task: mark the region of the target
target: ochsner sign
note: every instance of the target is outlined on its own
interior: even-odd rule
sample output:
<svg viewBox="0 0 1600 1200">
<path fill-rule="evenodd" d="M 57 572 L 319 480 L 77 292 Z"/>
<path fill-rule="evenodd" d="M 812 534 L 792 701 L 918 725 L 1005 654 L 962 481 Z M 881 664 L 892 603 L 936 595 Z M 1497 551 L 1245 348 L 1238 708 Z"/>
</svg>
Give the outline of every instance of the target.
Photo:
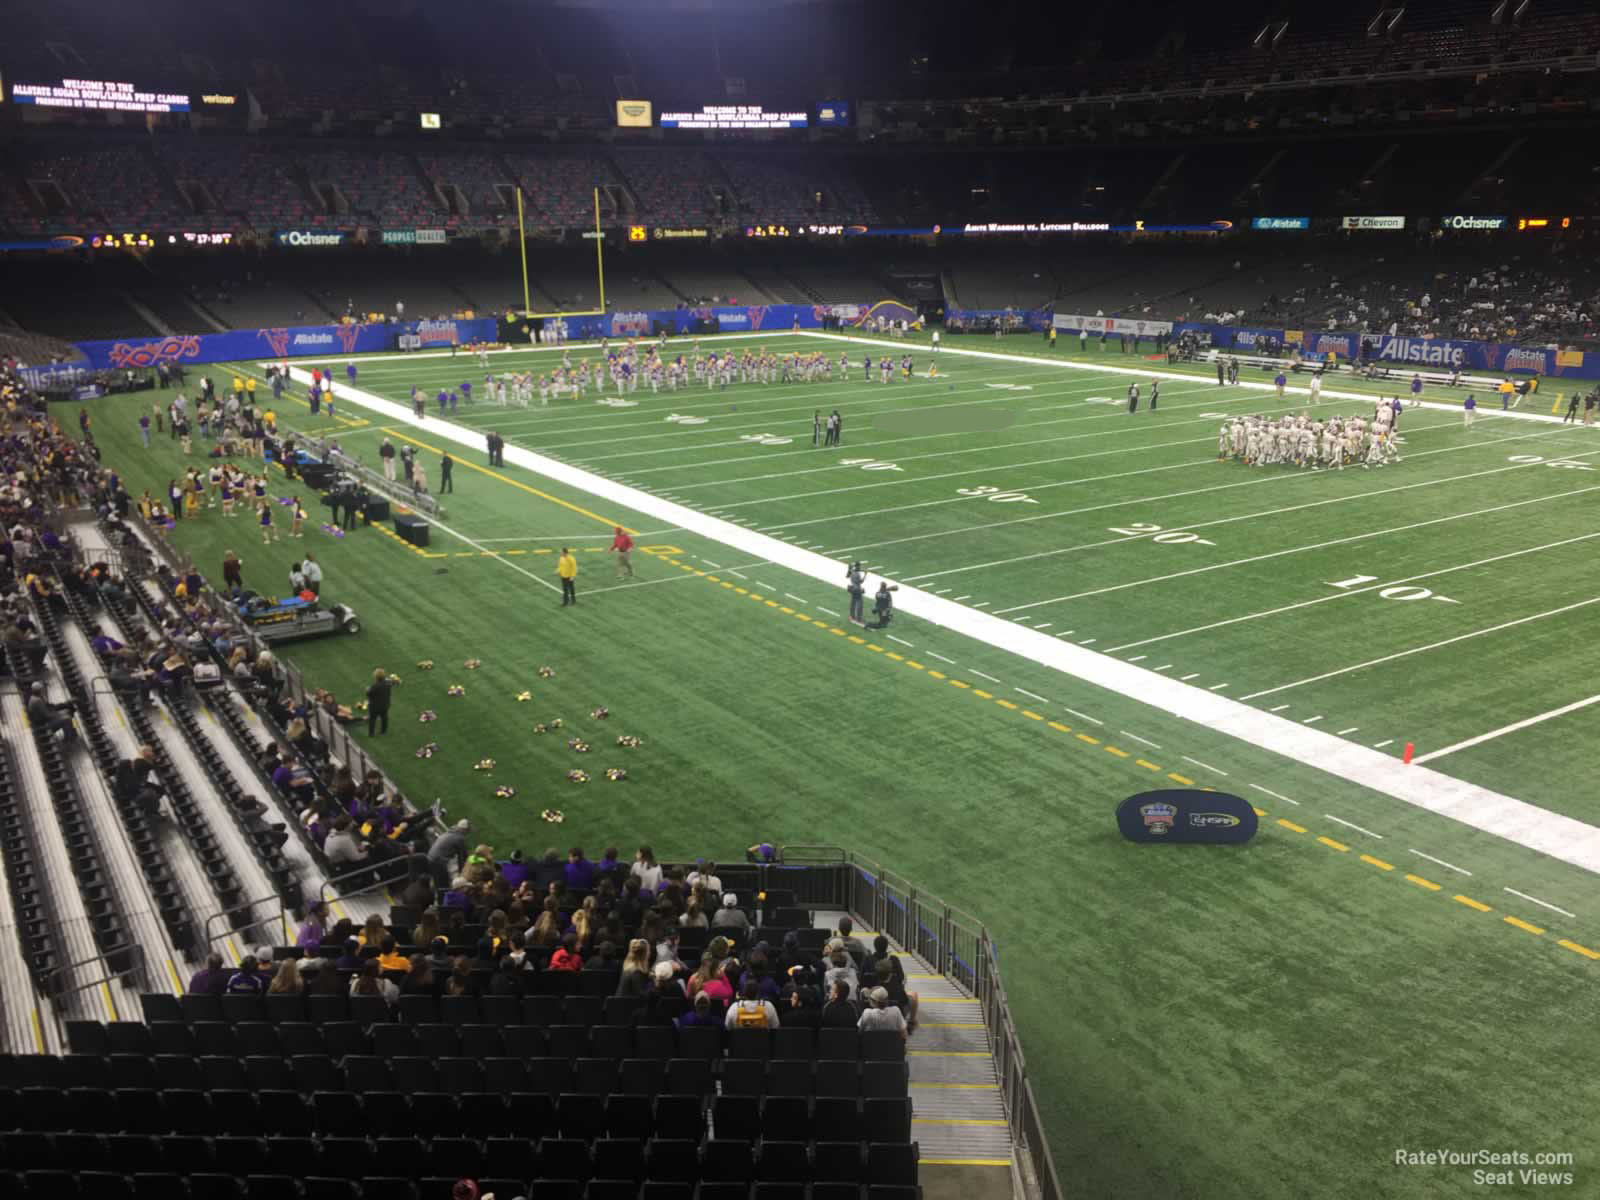
<svg viewBox="0 0 1600 1200">
<path fill-rule="evenodd" d="M 275 240 L 280 246 L 297 247 L 341 246 L 344 242 L 345 234 L 341 231 L 318 231 L 290 230 L 275 233 Z"/>
<path fill-rule="evenodd" d="M 1405 216 L 1343 216 L 1341 225 L 1344 230 L 1400 230 L 1405 228 L 1406 220 Z"/>
<path fill-rule="evenodd" d="M 1442 218 L 1440 226 L 1446 230 L 1497 231 L 1504 230 L 1508 224 L 1508 218 L 1504 216 L 1485 216 L 1451 215 Z"/>
</svg>

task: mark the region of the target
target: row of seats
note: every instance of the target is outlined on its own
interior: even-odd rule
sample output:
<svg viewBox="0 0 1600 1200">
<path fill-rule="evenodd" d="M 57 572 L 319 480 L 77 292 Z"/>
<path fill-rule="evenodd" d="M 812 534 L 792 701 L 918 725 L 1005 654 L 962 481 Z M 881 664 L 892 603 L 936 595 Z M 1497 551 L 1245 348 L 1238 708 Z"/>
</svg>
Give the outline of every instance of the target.
<svg viewBox="0 0 1600 1200">
<path fill-rule="evenodd" d="M 793 1026 L 773 1030 L 711 1026 L 572 1024 L 537 1025 L 439 1024 L 397 1025 L 378 1022 L 366 1027 L 357 1022 L 274 1024 L 256 1021 L 230 1025 L 218 1022 L 179 1023 L 71 1022 L 67 1032 L 73 1055 L 129 1054 L 276 1055 L 329 1054 L 335 1056 L 372 1053 L 386 1057 L 425 1056 L 603 1058 L 751 1058 L 758 1059 L 903 1061 L 906 1043 L 899 1032 Z"/>
<path fill-rule="evenodd" d="M 65 961 L 57 932 L 48 914 L 49 906 L 40 875 L 34 847 L 37 836 L 25 812 L 16 782 L 10 746 L 0 742 L 0 849 L 22 954 L 36 985 Z M 20 657 L 14 652 L 9 658 Z"/>
<path fill-rule="evenodd" d="M 415 1180 L 391 1176 L 367 1176 L 359 1180 L 313 1175 L 298 1178 L 284 1174 L 142 1173 L 129 1175 L 104 1172 L 75 1175 L 64 1171 L 33 1171 L 24 1173 L 0 1173 L 0 1188 L 18 1200 L 183 1200 L 403 1200 L 451 1200 L 458 1176 L 424 1176 Z M 497 1178 L 484 1175 L 477 1180 L 482 1193 L 508 1200 L 526 1196 L 527 1200 L 921 1200 L 920 1187 L 842 1183 L 736 1182 L 685 1183 L 648 1180 L 641 1184 L 626 1180 L 588 1180 Z"/>
<path fill-rule="evenodd" d="M 50 1081 L 32 1078 L 39 1055 L 10 1060 L 16 1087 L 67 1090 L 85 1088 L 221 1091 L 244 1090 L 384 1092 L 519 1092 L 654 1095 L 664 1091 L 710 1093 L 718 1082 L 724 1092 L 747 1095 L 907 1096 L 908 1068 L 904 1061 L 726 1058 L 719 1062 L 704 1058 L 528 1057 L 386 1057 L 379 1055 L 346 1055 L 342 1060 L 315 1054 L 290 1056 L 155 1055 L 69 1056 Z"/>
<path fill-rule="evenodd" d="M 630 1181 L 636 1185 L 648 1179 L 686 1183 L 825 1182 L 913 1187 L 917 1183 L 918 1146 L 911 1142 L 816 1142 L 716 1137 L 681 1139 L 599 1138 L 593 1142 L 567 1137 L 506 1138 L 435 1137 L 430 1140 L 355 1136 L 296 1139 L 218 1138 L 208 1149 L 205 1138 L 180 1138 L 160 1156 L 164 1163 L 176 1166 L 175 1149 L 193 1154 L 185 1160 L 187 1171 L 209 1170 L 238 1175 L 259 1174 L 292 1165 L 295 1172 L 356 1180 L 378 1174 L 411 1178 L 424 1176 L 442 1166 L 460 1176 Z M 99 1170 L 144 1173 L 140 1168 L 112 1157 L 108 1146 L 77 1137 L 25 1140 L 25 1136 L 5 1135 L 8 1170 L 69 1172 Z M 155 1158 L 143 1147 L 133 1148 L 140 1158 Z"/>
<path fill-rule="evenodd" d="M 395 1136 L 512 1134 L 550 1127 L 556 1121 L 574 1129 L 612 1129 L 614 1118 L 637 1131 L 700 1127 L 702 1098 L 710 1093 L 707 1077 L 670 1082 L 693 1090 L 679 1094 L 501 1092 L 375 1092 L 317 1091 L 308 1098 L 297 1090 L 221 1090 L 130 1088 L 25 1088 L 18 1092 L 0 1092 L 0 1109 L 10 1110 L 0 1127 L 36 1132 L 188 1134 L 271 1134 L 309 1136 L 315 1132 Z M 853 1078 L 833 1081 L 818 1078 L 811 1113 L 847 1111 L 860 1095 Z M 761 1098 L 795 1101 L 812 1100 L 812 1093 L 787 1094 L 774 1091 L 763 1097 L 766 1075 L 755 1073 L 733 1081 L 739 1090 L 723 1092 L 752 1106 Z M 891 1112 L 908 1102 L 904 1090 L 896 1095 L 869 1095 L 862 1101 L 884 1100 L 896 1103 L 873 1106 Z M 774 1082 L 793 1084 L 778 1071 Z M 798 1104 L 778 1106 L 798 1111 Z"/>
<path fill-rule="evenodd" d="M 273 1158 L 305 1159 L 303 1143 L 313 1138 L 377 1138 L 380 1146 L 396 1140 L 408 1142 L 435 1137 L 525 1138 L 535 1131 L 588 1141 L 609 1138 L 700 1140 L 711 1130 L 719 1137 L 824 1143 L 865 1141 L 902 1142 L 910 1140 L 911 1106 L 906 1099 L 770 1096 L 760 1099 L 724 1094 L 705 1104 L 699 1094 L 636 1096 L 614 1093 L 604 1099 L 573 1094 L 554 1100 L 541 1094 L 515 1094 L 504 1105 L 463 1103 L 472 1118 L 484 1118 L 464 1129 L 396 1131 L 363 1127 L 360 1121 L 329 1111 L 327 1127 L 284 1133 L 256 1130 L 166 1133 L 45 1129 L 24 1129 L 0 1133 L 7 1160 L 40 1167 L 99 1169 L 102 1159 L 132 1171 L 209 1169 L 212 1141 L 216 1142 L 216 1162 L 225 1166 L 238 1157 L 224 1149 L 244 1140 L 266 1144 Z"/>
</svg>

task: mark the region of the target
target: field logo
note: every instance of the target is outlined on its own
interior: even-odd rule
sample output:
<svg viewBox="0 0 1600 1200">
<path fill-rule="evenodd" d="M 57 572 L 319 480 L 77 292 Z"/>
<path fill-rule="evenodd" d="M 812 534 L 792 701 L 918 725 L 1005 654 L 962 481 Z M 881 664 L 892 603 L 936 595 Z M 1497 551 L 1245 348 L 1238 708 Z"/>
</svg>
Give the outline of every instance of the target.
<svg viewBox="0 0 1600 1200">
<path fill-rule="evenodd" d="M 258 336 L 266 341 L 273 353 L 274 357 L 282 359 L 288 357 L 288 351 L 290 335 L 288 328 L 259 329 Z"/>
<path fill-rule="evenodd" d="M 181 336 L 171 336 L 155 341 L 138 344 L 116 343 L 109 353 L 110 366 L 117 368 L 140 368 L 152 366 L 159 362 L 172 362 L 185 358 L 197 358 L 200 351 L 200 340 L 197 335 Z"/>
<path fill-rule="evenodd" d="M 1177 810 L 1175 805 L 1159 802 L 1142 805 L 1139 810 L 1146 828 L 1153 836 L 1165 836 L 1171 829 L 1176 820 Z"/>
<path fill-rule="evenodd" d="M 1542 373 L 1546 370 L 1546 352 L 1542 351 L 1517 347 L 1507 347 L 1503 369 L 1507 371 L 1524 370 Z"/>
</svg>

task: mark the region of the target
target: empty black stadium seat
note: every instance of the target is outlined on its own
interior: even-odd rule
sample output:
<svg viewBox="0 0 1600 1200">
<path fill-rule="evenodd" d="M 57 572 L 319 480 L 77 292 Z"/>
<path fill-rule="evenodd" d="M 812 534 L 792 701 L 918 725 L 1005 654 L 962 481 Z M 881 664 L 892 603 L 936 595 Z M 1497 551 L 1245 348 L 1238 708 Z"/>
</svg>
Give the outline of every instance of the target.
<svg viewBox="0 0 1600 1200">
<path fill-rule="evenodd" d="M 711 1124 L 718 1138 L 729 1138 L 753 1141 L 760 1135 L 760 1103 L 748 1096 L 724 1093 L 714 1099 L 711 1114 Z"/>
<path fill-rule="evenodd" d="M 812 1163 L 812 1179 L 817 1182 L 832 1182 L 860 1184 L 863 1178 L 862 1146 L 858 1141 L 831 1142 L 818 1140 L 813 1146 Z"/>
<path fill-rule="evenodd" d="M 869 1185 L 884 1185 L 904 1187 L 915 1187 L 918 1180 L 918 1147 L 916 1143 L 874 1143 L 867 1146 L 866 1179 Z"/>
</svg>

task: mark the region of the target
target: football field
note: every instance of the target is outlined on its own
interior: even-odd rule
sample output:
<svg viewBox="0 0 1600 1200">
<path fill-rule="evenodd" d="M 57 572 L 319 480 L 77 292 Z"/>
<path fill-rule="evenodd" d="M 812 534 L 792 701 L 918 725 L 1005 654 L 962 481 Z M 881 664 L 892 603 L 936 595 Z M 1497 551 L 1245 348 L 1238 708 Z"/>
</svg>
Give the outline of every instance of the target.
<svg viewBox="0 0 1600 1200">
<path fill-rule="evenodd" d="M 504 409 L 478 399 L 449 417 L 410 418 L 409 392 L 482 384 L 486 370 L 466 355 L 368 356 L 332 421 L 285 402 L 279 423 L 326 434 L 376 466 L 380 439 L 415 445 L 435 485 L 441 448 L 456 457 L 455 491 L 424 550 L 376 528 L 263 547 L 249 524 L 207 512 L 172 534 L 209 571 L 234 547 L 251 588 L 279 591 L 292 555 L 315 548 L 330 597 L 356 606 L 364 632 L 290 649 L 308 677 L 353 700 L 375 665 L 402 675 L 391 733 L 371 747 L 414 800 L 469 815 L 497 850 L 652 842 L 663 856 L 735 850 L 756 840 L 854 846 L 981 917 L 994 930 L 1019 1031 L 1069 1195 L 1463 1197 L 1481 1190 L 1469 1166 L 1398 1167 L 1395 1152 L 1414 1148 L 1574 1154 L 1577 1191 L 1597 1185 L 1586 1117 L 1600 1094 L 1578 1062 L 1600 965 L 1600 905 L 1593 897 L 1597 810 L 1584 731 L 1600 715 L 1594 639 L 1600 450 L 1594 430 L 1542 420 L 1564 383 L 1551 379 L 1513 415 L 1484 409 L 1467 430 L 1455 394 L 1403 411 L 1399 463 L 1321 471 L 1217 460 L 1218 426 L 1231 415 L 1305 410 L 1308 398 L 1126 356 L 1012 339 L 949 339 L 933 380 L 926 345 L 781 334 L 705 340 L 712 346 L 827 353 L 834 381 L 595 395 Z M 1134 847 L 1115 834 L 1111 810 L 1135 791 L 1190 784 L 1244 795 L 1264 815 L 1248 848 Z M 169 438 L 142 449 L 126 397 L 92 402 L 96 437 L 133 492 L 164 486 L 182 460 Z M 904 608 L 886 629 L 846 621 L 845 568 L 853 560 L 903 589 Z M 563 544 L 579 551 L 579 606 L 560 609 L 553 566 Z M 488 371 L 549 370 L 560 351 L 495 352 Z M 605 548 L 617 523 L 635 532 L 634 578 L 619 578 Z M 914 380 L 861 378 L 867 355 L 915 358 Z M 840 447 L 812 445 L 817 411 L 843 416 Z M 512 448 L 507 467 L 489 469 L 480 438 L 495 428 Z M 1324 399 L 1324 413 L 1370 414 L 1372 398 Z M 1513 1180 L 1500 1195 L 1547 1195 L 1548 1187 Z M 1141 404 L 1127 412 L 1128 371 L 1139 372 Z M 1456 783 L 1473 801 L 1439 812 Z"/>
</svg>

